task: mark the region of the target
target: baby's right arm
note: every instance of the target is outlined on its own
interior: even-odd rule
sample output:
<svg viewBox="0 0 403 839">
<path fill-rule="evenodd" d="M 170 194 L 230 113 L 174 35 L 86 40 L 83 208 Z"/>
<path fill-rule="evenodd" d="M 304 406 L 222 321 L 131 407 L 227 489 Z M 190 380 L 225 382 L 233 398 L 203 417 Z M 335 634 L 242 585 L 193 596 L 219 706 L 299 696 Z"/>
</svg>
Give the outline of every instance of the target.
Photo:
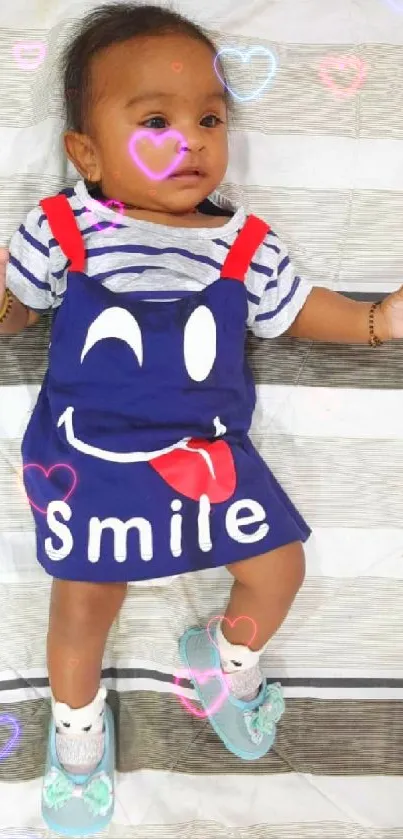
<svg viewBox="0 0 403 839">
<path fill-rule="evenodd" d="M 9 293 L 11 300 L 11 307 L 7 315 L 0 323 L 0 335 L 8 335 L 17 334 L 22 331 L 25 327 L 33 325 L 39 320 L 39 314 L 29 309 L 23 304 L 10 292 Z M 0 313 L 5 302 L 6 282 L 6 274 L 8 258 L 8 249 L 4 248 L 0 248 Z"/>
<path fill-rule="evenodd" d="M 57 249 L 50 246 L 52 235 L 46 218 L 41 207 L 37 206 L 28 213 L 25 221 L 13 235 L 8 248 L 0 248 L 0 336 L 17 334 L 38 321 L 40 314 L 53 309 L 61 302 L 58 292 L 60 288 L 60 279 L 63 275 L 63 271 L 56 271 L 56 278 L 51 271 L 63 267 L 63 256 L 60 251 L 61 265 L 57 260 Z M 7 310 L 5 305 L 10 303 Z"/>
</svg>

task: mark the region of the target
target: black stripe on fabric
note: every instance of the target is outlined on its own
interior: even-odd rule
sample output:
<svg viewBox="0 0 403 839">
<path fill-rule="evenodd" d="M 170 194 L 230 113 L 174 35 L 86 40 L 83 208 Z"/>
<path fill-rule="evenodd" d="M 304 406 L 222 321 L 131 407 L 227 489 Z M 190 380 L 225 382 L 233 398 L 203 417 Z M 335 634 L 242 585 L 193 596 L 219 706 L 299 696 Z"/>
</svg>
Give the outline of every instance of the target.
<svg viewBox="0 0 403 839">
<path fill-rule="evenodd" d="M 310 677 L 298 678 L 276 675 L 270 677 L 269 682 L 280 681 L 283 687 L 292 687 L 335 689 L 364 689 L 373 690 L 381 688 L 403 688 L 403 678 L 352 677 L 347 678 L 343 677 Z M 110 667 L 102 669 L 102 678 L 127 679 L 145 679 L 175 685 L 175 680 L 173 675 L 154 670 L 149 670 L 145 668 L 123 668 Z M 22 689 L 29 687 L 34 687 L 38 688 L 49 687 L 49 677 L 32 677 L 4 680 L 0 681 L 0 696 L 2 691 L 6 691 Z M 177 684 L 183 687 L 192 688 L 191 682 L 185 678 L 179 678 Z M 179 671 L 184 668 L 178 667 Z"/>
</svg>

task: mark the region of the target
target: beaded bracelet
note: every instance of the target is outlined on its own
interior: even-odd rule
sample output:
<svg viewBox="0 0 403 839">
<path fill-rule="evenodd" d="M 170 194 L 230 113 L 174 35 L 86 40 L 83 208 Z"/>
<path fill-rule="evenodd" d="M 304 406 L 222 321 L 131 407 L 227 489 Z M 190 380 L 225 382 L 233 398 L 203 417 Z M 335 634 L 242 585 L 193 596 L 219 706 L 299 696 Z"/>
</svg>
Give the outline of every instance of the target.
<svg viewBox="0 0 403 839">
<path fill-rule="evenodd" d="M 381 301 L 377 301 L 372 304 L 370 308 L 369 315 L 369 332 L 370 336 L 369 341 L 369 345 L 372 347 L 376 347 L 382 345 L 384 342 L 377 337 L 374 332 L 374 314 L 377 307 L 381 305 Z"/>
<path fill-rule="evenodd" d="M 3 305 L 0 310 L 0 324 L 5 321 L 12 307 L 13 299 L 8 289 L 6 289 L 5 294 Z"/>
</svg>

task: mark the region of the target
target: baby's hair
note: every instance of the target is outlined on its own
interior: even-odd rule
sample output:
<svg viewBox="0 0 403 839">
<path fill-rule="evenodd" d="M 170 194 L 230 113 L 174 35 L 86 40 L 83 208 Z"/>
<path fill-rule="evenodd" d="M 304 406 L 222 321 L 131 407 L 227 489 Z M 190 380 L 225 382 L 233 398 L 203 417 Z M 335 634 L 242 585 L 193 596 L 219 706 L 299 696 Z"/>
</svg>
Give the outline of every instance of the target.
<svg viewBox="0 0 403 839">
<path fill-rule="evenodd" d="M 93 57 L 102 50 L 116 43 L 122 43 L 137 37 L 152 36 L 176 33 L 185 35 L 202 42 L 216 55 L 217 50 L 213 42 L 201 27 L 175 11 L 155 5 L 145 5 L 134 3 L 113 2 L 93 10 L 80 21 L 78 30 L 73 39 L 64 50 L 62 58 L 63 83 L 67 128 L 82 133 L 87 123 L 86 117 L 90 106 L 91 95 L 90 84 L 90 67 Z M 231 105 L 227 88 L 225 88 L 228 109 Z M 224 71 L 220 65 L 220 73 L 225 81 Z"/>
</svg>

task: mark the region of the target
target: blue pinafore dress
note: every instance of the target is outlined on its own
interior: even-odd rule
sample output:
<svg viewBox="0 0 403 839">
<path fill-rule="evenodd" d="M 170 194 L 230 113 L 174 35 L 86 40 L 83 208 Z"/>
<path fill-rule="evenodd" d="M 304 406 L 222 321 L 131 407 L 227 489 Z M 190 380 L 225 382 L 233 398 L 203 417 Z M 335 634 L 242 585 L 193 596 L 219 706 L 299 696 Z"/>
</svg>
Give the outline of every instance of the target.
<svg viewBox="0 0 403 839">
<path fill-rule="evenodd" d="M 228 254 L 218 278 L 203 290 L 172 302 L 152 302 L 129 293 L 115 293 L 85 274 L 85 247 L 72 210 L 64 194 L 41 201 L 54 236 L 70 263 L 64 299 L 53 317 L 48 368 L 22 443 L 24 485 L 35 521 L 38 561 L 51 576 L 68 580 L 99 582 L 140 581 L 220 566 L 259 555 L 296 540 L 307 541 L 311 531 L 248 438 L 255 401 L 255 385 L 244 355 L 248 307 L 244 279 L 250 263 L 269 228 L 262 220 L 250 215 Z"/>
</svg>

